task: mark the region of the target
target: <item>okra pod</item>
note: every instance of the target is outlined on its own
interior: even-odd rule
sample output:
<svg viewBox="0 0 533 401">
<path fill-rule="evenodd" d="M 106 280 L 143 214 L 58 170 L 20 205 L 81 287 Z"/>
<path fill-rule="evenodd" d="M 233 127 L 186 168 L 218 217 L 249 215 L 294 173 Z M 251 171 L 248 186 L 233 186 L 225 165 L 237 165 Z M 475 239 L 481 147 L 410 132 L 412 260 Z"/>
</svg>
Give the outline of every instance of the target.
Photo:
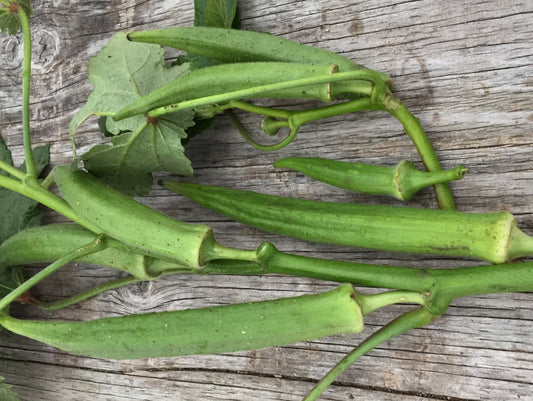
<svg viewBox="0 0 533 401">
<path fill-rule="evenodd" d="M 164 186 L 189 198 L 204 206 L 220 212 L 238 221 L 267 231 L 310 241 L 392 251 L 479 258 L 494 263 L 501 263 L 533 254 L 533 238 L 528 236 L 517 227 L 516 219 L 508 212 L 476 213 L 415 208 L 337 203 L 296 199 L 229 189 L 219 187 L 166 181 Z"/>
<path fill-rule="evenodd" d="M 154 109 L 188 100 L 276 83 L 306 78 L 328 75 L 338 70 L 335 64 L 312 65 L 268 62 L 254 62 L 217 65 L 196 70 L 186 75 L 182 75 L 134 102 L 120 110 L 113 116 L 114 120 L 120 120 L 135 115 L 142 114 Z M 266 92 L 260 97 L 277 98 L 311 98 L 328 102 L 332 101 L 330 82 L 321 84 L 301 86 L 273 92 Z"/>
<path fill-rule="evenodd" d="M 79 322 L 23 320 L 0 314 L 0 325 L 13 332 L 42 342 L 72 353 L 102 358 L 125 359 L 219 353 L 286 345 L 295 342 L 312 340 L 335 334 L 360 332 L 363 328 L 363 317 L 352 286 L 346 283 L 333 290 L 318 295 L 306 295 L 282 299 L 178 311 L 132 315 Z"/>
<path fill-rule="evenodd" d="M 173 28 L 128 33 L 127 38 L 132 41 L 158 44 L 171 47 L 209 58 L 222 63 L 234 63 L 268 61 L 287 62 L 305 64 L 335 64 L 339 67 L 339 71 L 346 71 L 363 68 L 364 67 L 343 56 L 327 50 L 306 45 L 284 38 L 261 32 L 209 27 L 177 27 Z M 384 81 L 390 82 L 390 78 L 386 74 L 380 73 Z"/>
<path fill-rule="evenodd" d="M 419 170 L 409 161 L 402 161 L 394 167 L 388 167 L 346 162 L 319 158 L 305 157 L 295 157 L 282 159 L 274 163 L 274 167 L 285 167 L 301 172 L 310 177 L 337 187 L 364 193 L 394 196 L 398 199 L 408 201 L 419 191 L 427 186 L 462 179 L 467 169 L 463 166 L 459 166 L 452 169 L 428 172 Z"/>
<path fill-rule="evenodd" d="M 12 236 L 0 245 L 0 269 L 10 266 L 21 265 L 32 263 L 50 263 L 90 242 L 95 240 L 97 236 L 79 225 L 71 223 L 61 223 L 34 227 L 23 230 Z M 139 253 L 123 244 L 108 241 L 109 246 L 101 251 L 82 257 L 78 261 L 90 264 L 110 267 L 125 271 L 141 280 L 151 280 L 156 278 L 164 272 L 186 270 L 185 266 L 153 258 Z"/>
<path fill-rule="evenodd" d="M 104 234 L 129 246 L 143 254 L 183 265 L 192 268 L 198 268 L 207 262 L 210 254 L 217 245 L 211 229 L 207 226 L 190 224 L 175 220 L 166 215 L 123 195 L 117 191 L 101 183 L 87 173 L 65 165 L 55 167 L 54 172 L 55 181 L 66 201 L 76 213 L 92 223 L 101 230 L 100 234 Z"/>
</svg>

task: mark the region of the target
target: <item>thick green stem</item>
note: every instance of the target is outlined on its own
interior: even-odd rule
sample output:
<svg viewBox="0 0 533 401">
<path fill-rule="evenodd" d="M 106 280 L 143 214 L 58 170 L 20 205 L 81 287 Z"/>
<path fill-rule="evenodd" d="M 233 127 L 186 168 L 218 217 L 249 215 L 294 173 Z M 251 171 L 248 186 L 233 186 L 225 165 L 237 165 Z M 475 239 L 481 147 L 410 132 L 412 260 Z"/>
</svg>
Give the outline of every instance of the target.
<svg viewBox="0 0 533 401">
<path fill-rule="evenodd" d="M 364 341 L 350 353 L 346 356 L 332 369 L 323 377 L 309 394 L 305 397 L 304 401 L 314 401 L 330 386 L 332 382 L 352 364 L 358 359 L 377 346 L 393 337 L 403 333 L 411 329 L 421 327 L 428 324 L 437 317 L 423 308 L 418 308 L 397 318 L 373 334 Z"/>
<path fill-rule="evenodd" d="M 357 294 L 357 301 L 361 308 L 363 315 L 365 316 L 380 308 L 395 304 L 417 304 L 422 306 L 426 306 L 428 302 L 428 296 L 421 293 L 410 291 L 390 291 L 376 294 L 368 295 Z"/>
<path fill-rule="evenodd" d="M 23 131 L 24 149 L 26 165 L 26 170 L 29 177 L 36 178 L 37 174 L 37 171 L 34 160 L 31 145 L 30 120 L 30 108 L 29 110 L 30 96 L 31 66 L 31 32 L 28 17 L 23 7 L 18 6 L 18 13 L 23 35 L 24 53 L 23 66 L 22 89 L 22 119 Z"/>
<path fill-rule="evenodd" d="M 26 175 L 25 173 L 7 163 L 2 160 L 0 160 L 0 170 L 3 170 L 12 176 L 20 180 L 24 179 Z"/>
<path fill-rule="evenodd" d="M 451 269 L 429 269 L 376 265 L 320 259 L 298 255 L 292 255 L 279 251 L 270 243 L 266 242 L 258 248 L 258 260 L 261 266 L 268 272 L 339 282 L 347 282 L 359 285 L 380 288 L 386 288 L 421 293 L 428 295 L 430 304 L 438 298 L 438 302 L 431 306 L 431 310 L 436 313 L 441 313 L 442 309 L 454 298 L 482 294 L 512 292 L 533 292 L 533 262 L 489 265 Z"/>
<path fill-rule="evenodd" d="M 99 251 L 105 248 L 105 241 L 101 238 L 97 238 L 97 239 L 88 244 L 73 251 L 60 258 L 20 285 L 0 300 L 0 311 L 7 307 L 12 302 L 42 280 L 50 275 L 63 266 L 73 261 L 82 257 Z"/>
<path fill-rule="evenodd" d="M 50 208 L 86 228 L 96 234 L 100 234 L 103 232 L 91 223 L 74 212 L 72 209 L 64 200 L 50 192 L 44 188 L 35 180 L 26 180 L 22 182 L 0 175 L 0 186 L 28 197 Z"/>
<path fill-rule="evenodd" d="M 410 113 L 407 109 L 400 101 L 391 94 L 389 100 L 385 102 L 385 109 L 399 120 L 403 126 L 406 133 L 411 139 L 425 166 L 428 171 L 437 171 L 442 170 L 440 163 L 434 150 L 419 120 Z M 438 204 L 441 209 L 455 210 L 455 205 L 449 185 L 446 182 L 433 185 L 436 195 Z"/>
</svg>

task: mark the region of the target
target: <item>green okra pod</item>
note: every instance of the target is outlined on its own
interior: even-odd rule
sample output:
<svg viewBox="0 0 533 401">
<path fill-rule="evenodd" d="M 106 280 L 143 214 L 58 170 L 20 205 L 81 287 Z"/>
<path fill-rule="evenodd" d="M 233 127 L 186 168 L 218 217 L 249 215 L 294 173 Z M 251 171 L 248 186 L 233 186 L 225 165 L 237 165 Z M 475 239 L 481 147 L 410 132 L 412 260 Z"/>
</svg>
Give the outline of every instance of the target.
<svg viewBox="0 0 533 401">
<path fill-rule="evenodd" d="M 211 229 L 207 226 L 190 224 L 175 220 L 166 215 L 123 195 L 117 191 L 101 183 L 87 173 L 80 170 L 76 170 L 69 166 L 56 166 L 53 173 L 56 182 L 62 194 L 67 202 L 76 213 L 92 223 L 102 231 L 96 234 L 104 234 L 129 246 L 141 253 L 160 259 L 181 264 L 191 268 L 198 268 L 207 262 L 210 254 L 217 245 Z"/>
<path fill-rule="evenodd" d="M 222 63 L 234 63 L 268 61 L 286 62 L 306 64 L 328 64 L 333 63 L 337 65 L 340 71 L 346 71 L 363 68 L 362 66 L 345 57 L 327 50 L 306 45 L 287 39 L 262 32 L 248 31 L 209 27 L 176 27 L 165 29 L 134 32 L 127 34 L 128 39 L 133 41 L 158 44 L 171 47 L 206 57 Z M 383 80 L 390 83 L 390 77 L 380 72 Z"/>
<path fill-rule="evenodd" d="M 0 245 L 0 269 L 10 266 L 21 265 L 32 263 L 50 263 L 92 241 L 96 239 L 97 235 L 79 225 L 71 223 L 59 223 L 28 228 L 13 235 Z M 186 270 L 185 266 L 154 258 L 139 253 L 127 246 L 113 241 L 106 241 L 110 245 L 101 251 L 82 257 L 78 261 L 90 264 L 110 267 L 125 271 L 142 280 L 152 280 L 164 272 Z"/>
<path fill-rule="evenodd" d="M 238 221 L 267 231 L 310 241 L 392 251 L 479 258 L 494 263 L 501 263 L 533 254 L 533 238 L 528 236 L 517 227 L 516 219 L 508 212 L 476 213 L 390 206 L 348 204 L 296 199 L 229 189 L 219 187 L 166 181 L 164 186 L 189 198 L 204 206 L 220 212 Z"/>
<path fill-rule="evenodd" d="M 352 286 L 346 283 L 333 290 L 318 295 L 306 295 L 282 299 L 178 311 L 132 315 L 79 322 L 23 320 L 0 314 L 0 325 L 13 332 L 42 342 L 72 353 L 102 358 L 125 359 L 219 353 L 286 345 L 291 343 L 317 339 L 329 335 L 360 332 L 363 328 L 363 317 Z"/>
<path fill-rule="evenodd" d="M 319 181 L 327 183 L 337 187 L 370 194 L 390 195 L 402 200 L 408 201 L 419 191 L 427 186 L 462 179 L 466 171 L 465 166 L 459 166 L 452 169 L 428 172 L 419 170 L 409 161 L 402 161 L 394 167 L 388 167 L 338 161 L 320 158 L 304 157 L 292 157 L 279 160 L 274 163 L 274 167 L 285 167 L 301 172 Z"/>
<path fill-rule="evenodd" d="M 312 65 L 285 63 L 264 62 L 254 62 L 217 65 L 196 70 L 186 75 L 182 75 L 118 111 L 113 117 L 117 121 L 131 116 L 145 113 L 156 108 L 203 97 L 281 82 L 291 81 L 299 79 L 328 75 L 338 71 L 335 64 Z M 260 97 L 277 98 L 312 98 L 328 102 L 332 100 L 331 95 L 332 91 L 330 83 L 326 83 L 306 86 L 301 86 L 273 92 L 266 92 Z"/>
</svg>

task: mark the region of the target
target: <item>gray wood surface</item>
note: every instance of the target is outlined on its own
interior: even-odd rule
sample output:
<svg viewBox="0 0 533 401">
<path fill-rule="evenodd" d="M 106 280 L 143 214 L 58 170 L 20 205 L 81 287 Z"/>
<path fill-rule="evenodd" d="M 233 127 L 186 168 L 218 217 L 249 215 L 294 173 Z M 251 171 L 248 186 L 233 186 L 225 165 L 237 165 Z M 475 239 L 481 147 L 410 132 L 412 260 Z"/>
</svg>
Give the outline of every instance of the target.
<svg viewBox="0 0 533 401">
<path fill-rule="evenodd" d="M 533 235 L 533 162 L 531 133 L 533 126 L 533 1 L 494 1 L 329 1 L 241 1 L 242 28 L 264 31 L 338 52 L 371 68 L 387 72 L 395 81 L 395 92 L 424 125 L 444 167 L 466 164 L 468 176 L 452 185 L 459 209 L 477 212 L 507 210 L 515 214 L 522 229 Z M 369 316 L 363 334 L 338 336 L 289 346 L 217 355 L 118 361 L 73 356 L 4 331 L 0 332 L 0 372 L 24 400 L 298 400 L 341 358 L 370 333 L 408 307 L 388 307 Z M 456 300 L 442 317 L 430 325 L 395 338 L 361 358 L 323 396 L 323 400 L 533 400 L 533 352 L 532 339 L 533 299 L 530 293 L 470 297 Z M 87 78 L 87 63 L 115 32 L 193 24 L 193 1 L 147 0 L 88 1 L 33 0 L 34 67 L 31 122 L 35 146 L 50 142 L 53 165 L 71 161 L 67 124 L 92 90 Z M 420 166 L 417 155 L 398 123 L 383 112 L 371 112 L 342 116 L 306 125 L 289 148 L 264 154 L 248 146 L 226 119 L 219 119 L 215 128 L 191 141 L 186 149 L 195 169 L 195 181 L 289 196 L 365 203 L 402 204 L 389 198 L 364 196 L 320 184 L 295 173 L 270 167 L 275 160 L 287 156 L 317 156 L 392 166 L 405 158 Z M 172 310 L 313 293 L 331 288 L 335 284 L 285 276 L 243 277 L 183 275 L 118 289 L 59 312 L 42 312 L 32 307 L 15 307 L 16 315 L 77 320 L 159 310 Z M 299 254 L 365 262 L 425 267 L 474 265 L 474 261 L 386 253 L 313 244 L 272 235 L 235 223 L 156 186 L 144 202 L 182 220 L 211 224 L 221 244 L 252 249 L 267 239 L 283 250 Z M 22 51 L 20 38 L 0 36 L 0 132 L 19 164 L 22 160 L 20 82 Z M 58 299 L 119 275 L 108 269 L 72 264 L 38 286 L 36 293 L 47 300 Z M 77 142 L 82 151 L 102 140 L 94 119 L 83 125 Z M 413 201 L 412 206 L 436 207 L 432 190 L 425 190 Z M 46 212 L 46 223 L 61 220 L 51 212 Z M 243 122 L 251 126 L 257 121 L 243 114 Z"/>
</svg>

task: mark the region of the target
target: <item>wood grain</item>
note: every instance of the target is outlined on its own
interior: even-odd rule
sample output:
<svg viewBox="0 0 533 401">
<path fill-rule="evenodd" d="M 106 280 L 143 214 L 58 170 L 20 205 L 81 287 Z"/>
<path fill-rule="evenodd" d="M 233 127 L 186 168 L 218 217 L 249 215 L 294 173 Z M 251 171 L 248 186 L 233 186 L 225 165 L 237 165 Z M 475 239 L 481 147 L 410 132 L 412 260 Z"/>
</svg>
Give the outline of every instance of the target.
<svg viewBox="0 0 533 401">
<path fill-rule="evenodd" d="M 362 64 L 388 73 L 395 81 L 395 93 L 423 123 L 444 167 L 466 164 L 468 176 L 452 185 L 459 209 L 476 212 L 506 210 L 516 215 L 521 229 L 533 235 L 533 155 L 532 151 L 533 105 L 531 90 L 533 83 L 533 3 L 529 1 L 365 1 L 248 1 L 241 2 L 242 28 L 268 32 L 338 52 Z M 283 347 L 220 355 L 123 361 L 76 357 L 6 332 L 0 332 L 0 372 L 24 400 L 300 400 L 322 375 L 371 332 L 408 308 L 399 306 L 382 309 L 368 317 L 366 330 L 359 335 L 339 336 Z M 323 395 L 323 400 L 533 400 L 533 348 L 532 344 L 533 298 L 526 293 L 470 297 L 455 301 L 445 315 L 427 327 L 404 334 L 375 349 L 354 365 Z M 133 0 L 93 1 L 33 0 L 34 63 L 31 122 L 34 145 L 51 143 L 53 165 L 71 161 L 67 124 L 92 89 L 87 77 L 87 63 L 116 32 L 193 25 L 193 1 L 160 0 L 156 2 Z M 215 128 L 190 141 L 186 151 L 195 168 L 194 181 L 304 198 L 367 203 L 402 204 L 389 198 L 364 196 L 317 183 L 297 173 L 272 168 L 273 161 L 286 156 L 314 156 L 390 165 L 406 158 L 421 166 L 412 145 L 398 123 L 382 112 L 340 116 L 304 126 L 295 142 L 285 149 L 266 154 L 249 147 L 225 119 L 219 119 Z M 334 284 L 284 276 L 244 277 L 173 276 L 112 291 L 65 310 L 50 313 L 19 305 L 13 311 L 20 316 L 78 320 L 158 310 L 174 310 L 311 293 L 332 288 Z M 375 263 L 433 267 L 473 265 L 474 261 L 395 254 L 312 244 L 271 235 L 240 225 L 156 186 L 143 202 L 182 220 L 211 224 L 221 244 L 251 249 L 267 239 L 283 250 L 306 255 Z M 2 35 L 0 39 L 0 132 L 19 164 L 23 158 L 20 113 L 21 38 Z M 38 286 L 38 294 L 46 299 L 58 299 L 121 274 L 107 269 L 74 263 Z M 82 126 L 77 141 L 81 152 L 102 141 L 94 119 Z M 425 190 L 412 202 L 413 206 L 436 207 L 432 190 Z M 256 119 L 240 114 L 243 123 L 255 129 Z M 62 220 L 50 212 L 45 212 L 45 222 Z"/>
</svg>

